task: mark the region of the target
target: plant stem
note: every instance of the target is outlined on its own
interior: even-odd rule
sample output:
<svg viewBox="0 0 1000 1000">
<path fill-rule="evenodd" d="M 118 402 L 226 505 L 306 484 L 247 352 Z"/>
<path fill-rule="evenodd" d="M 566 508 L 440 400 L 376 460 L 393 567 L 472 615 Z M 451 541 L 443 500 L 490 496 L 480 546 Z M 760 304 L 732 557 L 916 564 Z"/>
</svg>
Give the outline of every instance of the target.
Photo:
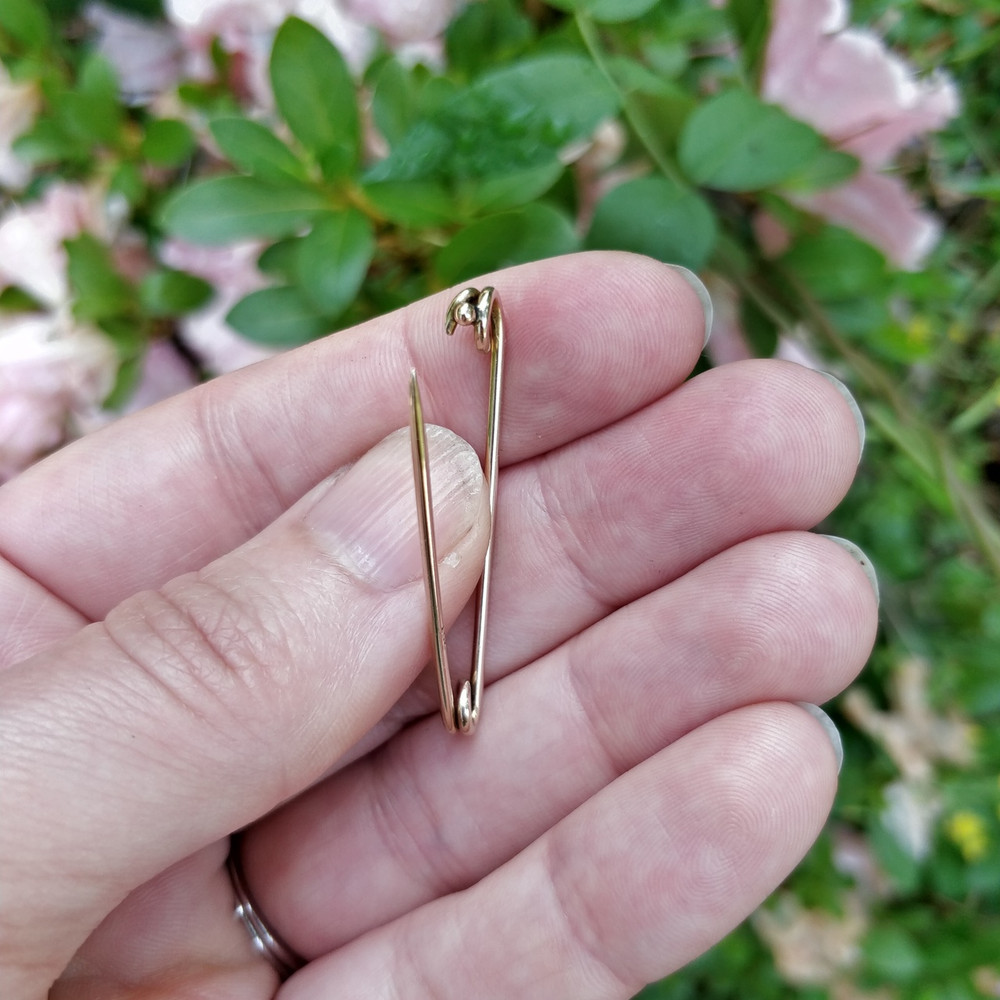
<svg viewBox="0 0 1000 1000">
<path fill-rule="evenodd" d="M 576 12 L 575 22 L 588 53 L 595 65 L 604 76 L 617 95 L 625 118 L 636 137 L 657 168 L 667 177 L 683 187 L 689 186 L 669 157 L 665 155 L 656 140 L 653 130 L 631 98 L 630 94 L 620 86 L 608 68 L 595 25 L 586 15 Z"/>
</svg>

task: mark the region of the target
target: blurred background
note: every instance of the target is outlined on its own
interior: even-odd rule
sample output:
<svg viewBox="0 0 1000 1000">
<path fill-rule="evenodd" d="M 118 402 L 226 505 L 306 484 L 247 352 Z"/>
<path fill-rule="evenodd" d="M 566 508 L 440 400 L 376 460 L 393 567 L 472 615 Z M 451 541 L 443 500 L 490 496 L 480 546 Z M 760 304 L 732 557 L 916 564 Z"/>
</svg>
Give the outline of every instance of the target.
<svg viewBox="0 0 1000 1000">
<path fill-rule="evenodd" d="M 875 564 L 882 589 L 881 633 L 868 670 L 830 709 L 844 736 L 846 757 L 837 804 L 822 838 L 795 874 L 751 920 L 700 960 L 643 993 L 643 998 L 969 999 L 1000 996 L 1000 311 L 1000 60 L 1000 7 L 995 0 L 719 0 L 411 0 L 103 0 L 3 0 L 0 4 L 0 483 L 71 439 L 199 382 L 355 323 L 492 268 L 588 248 L 627 249 L 696 269 L 714 293 L 717 325 L 702 367 L 753 356 L 778 356 L 835 373 L 854 390 L 866 417 L 869 441 L 854 490 L 821 530 L 855 539 Z"/>
</svg>

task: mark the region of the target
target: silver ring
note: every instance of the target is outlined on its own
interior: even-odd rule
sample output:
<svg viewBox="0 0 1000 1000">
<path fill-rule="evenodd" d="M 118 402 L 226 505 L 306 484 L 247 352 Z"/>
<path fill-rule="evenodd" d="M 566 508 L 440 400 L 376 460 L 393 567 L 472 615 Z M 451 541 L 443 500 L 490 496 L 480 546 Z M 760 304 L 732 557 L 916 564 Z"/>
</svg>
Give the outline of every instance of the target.
<svg viewBox="0 0 1000 1000">
<path fill-rule="evenodd" d="M 226 865 L 236 900 L 234 914 L 242 923 L 250 936 L 253 947 L 275 970 L 283 981 L 306 964 L 279 936 L 268 927 L 248 888 L 241 863 L 241 835 L 233 834 Z"/>
</svg>

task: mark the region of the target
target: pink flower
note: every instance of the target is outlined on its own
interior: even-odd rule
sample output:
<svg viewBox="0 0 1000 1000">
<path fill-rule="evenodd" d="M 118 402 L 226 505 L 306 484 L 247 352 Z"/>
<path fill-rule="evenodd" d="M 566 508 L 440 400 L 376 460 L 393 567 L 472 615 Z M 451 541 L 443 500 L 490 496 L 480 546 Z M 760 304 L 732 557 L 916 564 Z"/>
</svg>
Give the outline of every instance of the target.
<svg viewBox="0 0 1000 1000">
<path fill-rule="evenodd" d="M 183 68 L 183 50 L 176 32 L 171 26 L 128 15 L 99 3 L 87 7 L 86 19 L 97 32 L 97 51 L 115 68 L 124 100 L 130 104 L 146 104 L 160 94 L 173 88 L 181 79 Z"/>
<path fill-rule="evenodd" d="M 237 301 L 251 292 L 266 286 L 268 282 L 255 265 L 263 246 L 256 242 L 245 242 L 223 247 L 206 247 L 171 239 L 162 248 L 162 259 L 169 266 L 195 275 L 212 284 L 216 294 L 206 306 L 194 313 L 184 317 L 178 323 L 179 334 L 185 345 L 199 358 L 211 374 L 223 374 L 274 355 L 278 351 L 247 341 L 226 324 L 225 316 Z"/>
<path fill-rule="evenodd" d="M 916 269 L 936 241 L 939 229 L 936 220 L 922 210 L 900 180 L 879 172 L 906 145 L 926 132 L 940 128 L 958 112 L 958 95 L 952 82 L 941 74 L 919 81 L 905 61 L 887 51 L 882 41 L 870 32 L 847 27 L 848 11 L 846 0 L 774 0 L 772 33 L 768 43 L 761 95 L 808 123 L 861 161 L 861 171 L 845 184 L 795 200 L 804 207 L 850 229 L 885 252 L 889 259 L 902 268 Z"/>
<path fill-rule="evenodd" d="M 97 332 L 74 323 L 66 309 L 47 314 L 0 316 L 0 483 L 11 478 L 37 458 L 61 444 L 72 431 L 77 420 L 85 421 L 93 415 L 112 387 L 118 364 L 116 352 L 108 339 Z"/>
<path fill-rule="evenodd" d="M 464 6 L 464 0 L 345 0 L 344 5 L 346 12 L 357 21 L 371 26 L 383 33 L 390 42 L 398 43 L 424 41 L 439 36 L 460 8 Z"/>
<path fill-rule="evenodd" d="M 230 81 L 236 90 L 258 107 L 269 108 L 273 105 L 268 72 L 269 55 L 276 30 L 287 17 L 295 15 L 307 20 L 330 38 L 356 73 L 363 69 L 374 51 L 375 41 L 367 28 L 344 12 L 340 3 L 329 0 L 165 0 L 165 13 L 170 22 L 179 29 L 180 37 L 188 52 L 188 72 L 197 79 L 210 78 L 214 73 L 209 52 L 214 38 L 232 58 L 234 79 Z"/>
<path fill-rule="evenodd" d="M 13 191 L 21 191 L 31 178 L 31 167 L 13 152 L 12 144 L 32 126 L 40 101 L 38 89 L 34 82 L 14 82 L 2 62 L 0 62 L 0 187 Z"/>
<path fill-rule="evenodd" d="M 143 359 L 142 373 L 138 384 L 122 412 L 129 413 L 145 408 L 194 386 L 197 380 L 190 364 L 169 341 L 157 340 L 150 344 Z"/>
<path fill-rule="evenodd" d="M 66 273 L 66 254 L 62 242 L 88 230 L 106 238 L 110 228 L 102 197 L 98 192 L 62 182 L 57 182 L 49 186 L 40 200 L 14 207 L 0 218 L 0 288 L 10 285 L 18 286 L 43 304 L 52 307 L 60 306 L 68 299 L 69 291 Z"/>
</svg>

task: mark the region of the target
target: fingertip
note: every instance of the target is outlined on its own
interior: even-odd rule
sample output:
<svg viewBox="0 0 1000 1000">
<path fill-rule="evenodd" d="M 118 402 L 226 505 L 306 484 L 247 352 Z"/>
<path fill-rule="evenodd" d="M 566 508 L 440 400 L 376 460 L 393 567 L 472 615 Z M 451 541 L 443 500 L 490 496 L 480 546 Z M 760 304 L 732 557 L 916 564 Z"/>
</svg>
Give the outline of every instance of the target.
<svg viewBox="0 0 1000 1000">
<path fill-rule="evenodd" d="M 807 702 L 799 702 L 798 706 L 819 723 L 833 750 L 838 774 L 842 768 L 844 757 L 844 751 L 843 742 L 839 731 L 832 719 L 825 711 L 815 704 Z"/>
<path fill-rule="evenodd" d="M 826 380 L 838 393 L 850 412 L 854 422 L 858 437 L 858 462 L 860 463 L 866 440 L 866 429 L 864 417 L 857 401 L 846 385 L 839 379 L 828 372 L 817 370 L 817 374 Z"/>
</svg>

